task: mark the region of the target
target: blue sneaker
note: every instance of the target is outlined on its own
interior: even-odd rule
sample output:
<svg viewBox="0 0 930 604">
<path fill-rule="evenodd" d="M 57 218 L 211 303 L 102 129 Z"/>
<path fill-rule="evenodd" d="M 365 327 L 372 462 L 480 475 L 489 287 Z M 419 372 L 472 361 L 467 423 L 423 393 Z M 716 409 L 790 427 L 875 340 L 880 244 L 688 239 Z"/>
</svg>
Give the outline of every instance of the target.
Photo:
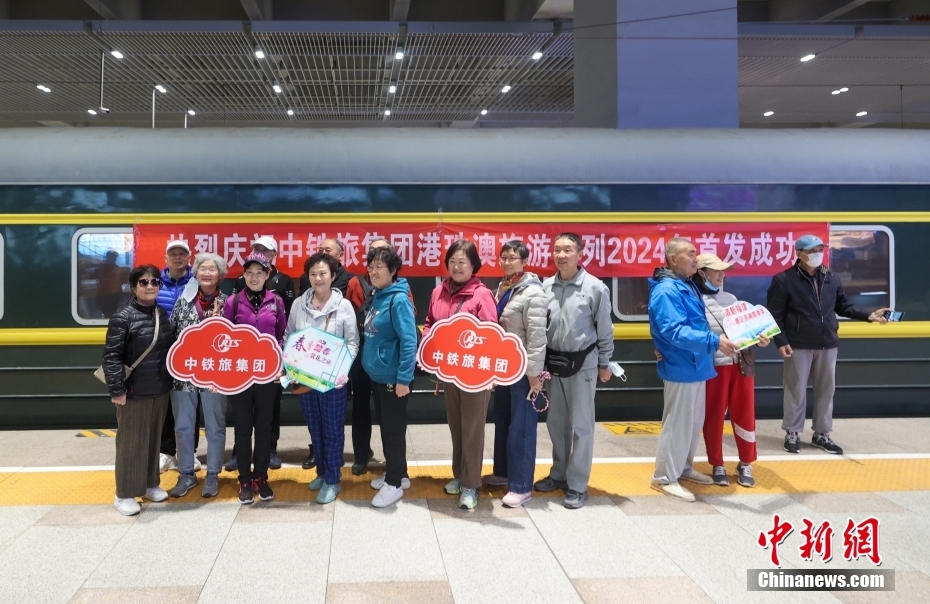
<svg viewBox="0 0 930 604">
<path fill-rule="evenodd" d="M 328 504 L 335 500 L 341 489 L 339 484 L 332 485 L 324 482 L 316 501 L 319 504 Z"/>
<path fill-rule="evenodd" d="M 312 491 L 320 491 L 323 487 L 325 483 L 321 476 L 318 476 L 308 484 L 308 489 Z"/>
</svg>

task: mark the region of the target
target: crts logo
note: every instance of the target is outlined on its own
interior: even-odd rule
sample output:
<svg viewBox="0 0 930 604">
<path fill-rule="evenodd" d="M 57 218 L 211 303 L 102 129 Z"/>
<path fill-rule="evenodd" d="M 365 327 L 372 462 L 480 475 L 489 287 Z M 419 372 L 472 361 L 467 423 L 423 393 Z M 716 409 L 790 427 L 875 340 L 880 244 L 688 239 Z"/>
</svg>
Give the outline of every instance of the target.
<svg viewBox="0 0 930 604">
<path fill-rule="evenodd" d="M 485 340 L 485 337 L 478 336 L 476 332 L 472 330 L 466 330 L 462 331 L 458 340 L 459 344 L 465 349 L 470 349 L 477 345 L 483 344 Z"/>
<path fill-rule="evenodd" d="M 218 353 L 226 353 L 232 348 L 239 347 L 241 340 L 234 340 L 229 335 L 221 334 L 214 338 L 212 346 Z"/>
</svg>

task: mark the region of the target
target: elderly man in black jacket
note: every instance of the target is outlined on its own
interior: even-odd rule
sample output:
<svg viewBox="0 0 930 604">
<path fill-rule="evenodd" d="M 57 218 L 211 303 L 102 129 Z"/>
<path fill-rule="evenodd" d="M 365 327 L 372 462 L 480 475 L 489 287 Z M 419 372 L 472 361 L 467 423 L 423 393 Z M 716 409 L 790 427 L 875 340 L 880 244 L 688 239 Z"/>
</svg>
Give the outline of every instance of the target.
<svg viewBox="0 0 930 604">
<path fill-rule="evenodd" d="M 833 403 L 838 339 L 838 324 L 837 315 L 851 319 L 873 322 L 886 323 L 885 308 L 869 313 L 858 309 L 848 301 L 839 278 L 823 262 L 824 243 L 818 236 L 809 234 L 799 238 L 795 243 L 798 259 L 795 265 L 774 277 L 768 291 L 767 306 L 782 332 L 773 338 L 785 362 L 783 376 L 784 391 L 782 428 L 787 432 L 783 448 L 790 453 L 800 453 L 799 433 L 803 431 L 806 409 L 807 378 L 812 378 L 814 394 L 812 445 L 832 454 L 842 454 L 843 450 L 831 440 Z"/>
</svg>

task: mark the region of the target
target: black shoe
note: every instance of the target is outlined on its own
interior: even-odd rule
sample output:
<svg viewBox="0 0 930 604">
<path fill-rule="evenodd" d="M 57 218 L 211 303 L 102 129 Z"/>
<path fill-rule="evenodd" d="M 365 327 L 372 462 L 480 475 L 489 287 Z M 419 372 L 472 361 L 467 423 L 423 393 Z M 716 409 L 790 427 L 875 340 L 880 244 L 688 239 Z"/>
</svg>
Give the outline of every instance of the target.
<svg viewBox="0 0 930 604">
<path fill-rule="evenodd" d="M 255 502 L 254 501 L 252 490 L 252 485 L 250 481 L 245 483 L 240 483 L 238 495 L 238 500 L 240 504 L 245 505 L 249 505 Z"/>
<path fill-rule="evenodd" d="M 253 480 L 252 490 L 259 493 L 259 500 L 265 501 L 273 500 L 274 496 L 273 491 L 265 478 L 258 478 Z"/>
<path fill-rule="evenodd" d="M 370 450 L 364 458 L 360 459 L 357 458 L 351 469 L 352 474 L 358 476 L 364 474 L 367 470 L 368 466 L 373 459 L 373 451 Z"/>
<path fill-rule="evenodd" d="M 225 471 L 232 472 L 237 471 L 238 467 L 237 458 L 234 453 L 224 467 Z"/>
<path fill-rule="evenodd" d="M 303 461 L 302 466 L 303 469 L 308 470 L 314 468 L 316 464 L 315 456 L 312 444 L 309 447 L 309 454 L 307 458 Z"/>
<path fill-rule="evenodd" d="M 784 450 L 789 453 L 798 454 L 800 450 L 800 443 L 799 436 L 797 432 L 788 431 L 785 438 L 784 445 Z"/>
<path fill-rule="evenodd" d="M 279 469 L 282 467 L 282 463 L 280 459 L 276 450 L 272 450 L 270 453 L 269 469 Z"/>
<path fill-rule="evenodd" d="M 831 454 L 842 455 L 844 450 L 833 442 L 829 435 L 823 434 L 815 433 L 812 439 L 811 444 L 816 447 L 818 447 Z"/>
<path fill-rule="evenodd" d="M 568 489 L 568 485 L 567 481 L 561 480 L 556 480 L 548 476 L 534 483 L 534 489 L 540 492 L 551 492 L 559 489 L 566 490 Z"/>
</svg>

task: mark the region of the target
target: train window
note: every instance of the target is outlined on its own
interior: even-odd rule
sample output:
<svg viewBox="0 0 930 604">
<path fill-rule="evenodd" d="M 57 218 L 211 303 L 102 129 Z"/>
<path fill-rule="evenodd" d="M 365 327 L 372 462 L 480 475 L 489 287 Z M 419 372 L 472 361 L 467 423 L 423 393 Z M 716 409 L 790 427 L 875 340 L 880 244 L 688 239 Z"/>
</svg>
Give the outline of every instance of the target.
<svg viewBox="0 0 930 604">
<path fill-rule="evenodd" d="M 0 319 L 2 319 L 4 312 L 4 288 L 5 284 L 4 277 L 4 268 L 5 260 L 4 256 L 5 252 L 5 240 L 2 234 L 0 234 Z"/>
<path fill-rule="evenodd" d="M 894 235 L 886 226 L 831 225 L 829 266 L 841 280 L 849 301 L 861 308 L 895 307 L 894 261 Z M 614 315 L 624 321 L 648 321 L 647 308 L 649 291 L 646 278 L 615 278 L 611 280 L 612 308 Z M 726 281 L 726 290 L 733 294 L 739 299 L 755 304 L 765 304 L 771 277 L 729 276 Z"/>
<path fill-rule="evenodd" d="M 76 322 L 85 325 L 106 325 L 110 316 L 126 303 L 129 298 L 128 276 L 133 266 L 133 233 L 131 228 L 85 228 L 77 230 L 72 239 L 72 313 Z"/>
<path fill-rule="evenodd" d="M 830 238 L 830 267 L 841 280 L 845 292 L 850 302 L 863 309 L 887 307 L 895 307 L 894 268 L 894 235 L 886 226 L 831 225 Z"/>
</svg>

